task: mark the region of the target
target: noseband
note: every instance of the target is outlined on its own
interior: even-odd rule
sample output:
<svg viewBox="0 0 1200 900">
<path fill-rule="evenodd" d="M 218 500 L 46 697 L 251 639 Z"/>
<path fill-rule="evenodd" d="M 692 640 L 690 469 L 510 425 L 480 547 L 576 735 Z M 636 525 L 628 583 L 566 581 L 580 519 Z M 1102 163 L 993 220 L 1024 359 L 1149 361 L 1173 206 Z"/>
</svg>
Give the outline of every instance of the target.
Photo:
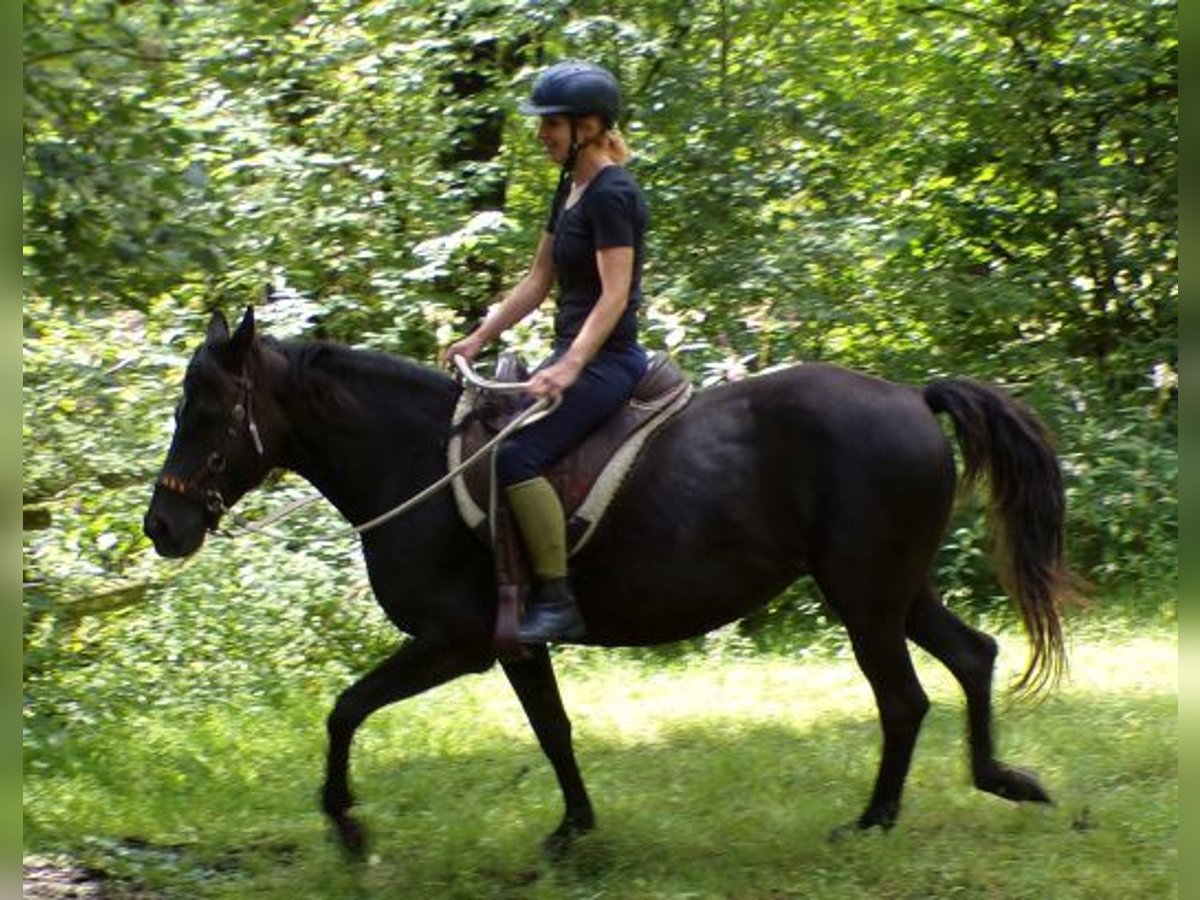
<svg viewBox="0 0 1200 900">
<path fill-rule="evenodd" d="M 216 481 L 225 470 L 232 443 L 237 440 L 244 421 L 258 457 L 264 457 L 264 448 L 252 409 L 252 398 L 253 384 L 248 375 L 244 374 L 239 379 L 239 398 L 230 411 L 229 422 L 219 447 L 208 454 L 192 477 L 184 478 L 165 473 L 161 474 L 156 482 L 157 486 L 200 503 L 205 510 L 207 530 L 215 530 L 227 507 Z"/>
</svg>

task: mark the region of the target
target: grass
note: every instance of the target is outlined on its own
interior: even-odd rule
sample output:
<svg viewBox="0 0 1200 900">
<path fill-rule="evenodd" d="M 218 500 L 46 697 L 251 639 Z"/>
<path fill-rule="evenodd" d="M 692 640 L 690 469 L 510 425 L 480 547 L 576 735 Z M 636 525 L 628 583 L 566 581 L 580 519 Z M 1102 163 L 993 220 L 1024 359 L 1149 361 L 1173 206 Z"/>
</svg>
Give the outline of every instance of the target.
<svg viewBox="0 0 1200 900">
<path fill-rule="evenodd" d="M 543 861 L 536 846 L 562 814 L 557 787 L 499 671 L 457 682 L 381 712 L 364 727 L 356 743 L 353 774 L 363 820 L 374 838 L 371 861 L 358 867 L 344 863 L 316 810 L 330 691 L 300 688 L 284 708 L 255 708 L 248 697 L 182 717 L 137 709 L 125 723 L 73 735 L 26 765 L 25 853 L 69 859 L 109 874 L 109 897 L 123 889 L 170 897 L 336 898 L 371 897 L 731 897 L 1171 897 L 1177 892 L 1177 641 L 1167 630 L 1093 631 L 1073 645 L 1071 679 L 1041 704 L 998 700 L 1000 757 L 1036 770 L 1058 803 L 1053 808 L 1011 805 L 970 788 L 963 751 L 961 696 L 940 665 L 918 654 L 918 669 L 934 704 L 921 734 L 898 828 L 830 844 L 829 829 L 854 818 L 865 802 L 877 763 L 879 733 L 869 688 L 848 658 L 737 658 L 653 667 L 620 654 L 568 651 L 560 656 L 560 680 L 600 826 L 556 866 Z M 1001 667 L 1010 678 L 1023 664 L 1024 640 L 1007 634 Z"/>
</svg>

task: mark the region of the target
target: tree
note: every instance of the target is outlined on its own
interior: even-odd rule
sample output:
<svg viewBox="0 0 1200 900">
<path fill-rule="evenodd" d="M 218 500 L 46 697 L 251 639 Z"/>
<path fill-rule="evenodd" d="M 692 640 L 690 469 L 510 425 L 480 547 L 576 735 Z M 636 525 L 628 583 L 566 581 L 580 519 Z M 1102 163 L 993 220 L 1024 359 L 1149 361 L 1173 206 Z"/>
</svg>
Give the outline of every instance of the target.
<svg viewBox="0 0 1200 900">
<path fill-rule="evenodd" d="M 257 573 L 284 573 L 300 605 L 287 611 L 312 661 L 370 654 L 371 641 L 321 644 L 346 621 L 334 596 L 360 589 L 326 518 L 298 520 L 276 544 L 239 547 L 240 586 L 202 560 L 167 584 L 138 530 L 141 511 L 169 430 L 169 404 L 205 309 L 262 303 L 267 330 L 357 342 L 431 361 L 438 347 L 469 326 L 528 265 L 557 175 L 512 109 L 542 64 L 568 56 L 596 59 L 617 73 L 627 97 L 621 121 L 652 208 L 644 331 L 648 345 L 668 347 L 705 384 L 793 361 L 828 360 L 914 383 L 942 374 L 970 375 L 1011 385 L 1055 425 L 1066 464 L 1078 563 L 1103 586 L 1168 583 L 1174 574 L 1177 386 L 1177 11 L 1174 2 L 982 0 L 819 2 L 454 0 L 447 3 L 252 3 L 247 0 L 48 3 L 25 3 L 25 419 L 27 642 L 45 671 L 136 634 L 146 654 L 229 650 L 237 623 L 208 621 L 236 600 L 243 625 L 269 646 L 274 598 Z M 955 526 L 945 563 L 958 585 L 990 584 L 975 526 Z M 251 513 L 299 490 L 285 481 L 244 502 Z M 516 335 L 531 351 L 544 347 L 546 316 Z M 182 595 L 209 599 L 208 612 L 167 608 Z"/>
</svg>

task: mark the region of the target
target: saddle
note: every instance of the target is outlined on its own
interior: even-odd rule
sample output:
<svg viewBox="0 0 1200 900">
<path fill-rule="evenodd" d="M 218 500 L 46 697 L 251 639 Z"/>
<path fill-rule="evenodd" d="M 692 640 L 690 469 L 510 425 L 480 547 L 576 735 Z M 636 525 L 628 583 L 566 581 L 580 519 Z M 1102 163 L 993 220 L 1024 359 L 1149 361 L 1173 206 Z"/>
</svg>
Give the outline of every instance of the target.
<svg viewBox="0 0 1200 900">
<path fill-rule="evenodd" d="M 656 429 L 687 404 L 692 394 L 692 383 L 668 354 L 656 351 L 650 355 L 648 369 L 624 406 L 544 474 L 559 494 L 566 517 L 568 553 L 572 556 L 586 545 L 644 445 Z M 495 635 L 496 648 L 508 656 L 521 653 L 515 637 L 517 618 L 530 581 L 520 539 L 508 517 L 504 503 L 491 504 L 494 451 L 489 451 L 483 458 L 451 481 L 454 495 L 462 519 L 484 542 L 493 546 L 500 602 Z M 490 440 L 527 405 L 528 398 L 464 391 L 455 410 L 447 453 L 449 467 L 453 470 Z M 526 380 L 525 368 L 516 355 L 505 352 L 497 364 L 495 381 L 516 382 Z"/>
</svg>

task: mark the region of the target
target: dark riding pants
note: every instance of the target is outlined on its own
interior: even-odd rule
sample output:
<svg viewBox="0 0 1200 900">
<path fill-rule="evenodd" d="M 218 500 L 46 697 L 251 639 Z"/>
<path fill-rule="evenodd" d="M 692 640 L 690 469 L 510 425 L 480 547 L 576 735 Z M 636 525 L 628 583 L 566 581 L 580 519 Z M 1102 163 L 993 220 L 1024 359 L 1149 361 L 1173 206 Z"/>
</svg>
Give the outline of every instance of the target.
<svg viewBox="0 0 1200 900">
<path fill-rule="evenodd" d="M 552 414 L 508 437 L 497 450 L 496 469 L 500 485 L 508 486 L 540 476 L 600 424 L 616 413 L 628 398 L 647 369 L 647 356 L 640 346 L 632 345 L 626 348 L 602 350 L 581 373 L 578 379 L 562 394 L 562 402 Z M 556 352 L 538 368 L 544 368 L 558 359 L 564 351 Z"/>
</svg>

